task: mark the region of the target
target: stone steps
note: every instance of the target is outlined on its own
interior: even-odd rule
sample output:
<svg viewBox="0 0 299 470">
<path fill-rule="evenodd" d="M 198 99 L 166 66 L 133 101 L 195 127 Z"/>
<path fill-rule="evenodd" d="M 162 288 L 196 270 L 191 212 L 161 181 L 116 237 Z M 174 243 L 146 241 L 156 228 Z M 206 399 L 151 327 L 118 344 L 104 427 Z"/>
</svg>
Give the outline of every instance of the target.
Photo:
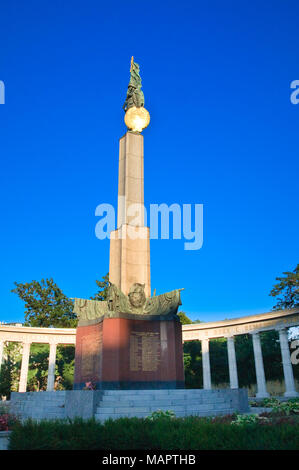
<svg viewBox="0 0 299 470">
<path fill-rule="evenodd" d="M 170 410 L 174 412 L 178 418 L 192 415 L 197 416 L 205 416 L 230 414 L 236 411 L 242 407 L 236 398 L 238 394 L 238 390 L 188 390 L 125 390 L 121 391 L 111 390 L 104 391 L 96 410 L 95 417 L 99 421 L 103 422 L 108 419 L 117 419 L 123 417 L 147 417 L 153 412 L 159 410 L 165 411 Z M 246 406 L 244 407 L 243 411 L 247 411 Z"/>
</svg>

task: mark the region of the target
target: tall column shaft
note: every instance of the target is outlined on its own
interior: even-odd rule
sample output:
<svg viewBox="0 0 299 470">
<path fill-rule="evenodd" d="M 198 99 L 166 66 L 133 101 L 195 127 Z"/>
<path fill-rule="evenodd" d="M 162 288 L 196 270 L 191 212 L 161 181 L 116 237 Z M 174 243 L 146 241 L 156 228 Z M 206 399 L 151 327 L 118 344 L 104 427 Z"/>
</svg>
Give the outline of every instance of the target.
<svg viewBox="0 0 299 470">
<path fill-rule="evenodd" d="M 237 366 L 235 350 L 234 338 L 233 336 L 227 338 L 227 342 L 228 360 L 229 367 L 230 387 L 233 389 L 238 388 L 238 379 Z"/>
<path fill-rule="evenodd" d="M 148 298 L 151 294 L 150 281 L 150 235 L 149 228 L 144 226 L 144 181 L 143 158 L 143 136 L 139 134 L 135 134 L 131 132 L 127 132 L 120 140 L 119 153 L 119 172 L 118 205 L 117 230 L 111 232 L 110 239 L 110 253 L 109 280 L 123 291 L 127 295 L 132 284 L 137 283 L 145 284 L 145 293 Z"/>
<path fill-rule="evenodd" d="M 22 357 L 21 368 L 20 378 L 19 385 L 19 392 L 26 392 L 27 385 L 28 369 L 29 363 L 30 349 L 31 343 L 23 343 Z"/>
<path fill-rule="evenodd" d="M 144 226 L 144 155 L 143 136 L 140 134 L 135 134 L 131 132 L 127 132 L 120 140 L 119 147 L 119 160 L 118 203 L 117 228 L 127 224 L 137 226 Z"/>
<path fill-rule="evenodd" d="M 54 390 L 55 376 L 56 354 L 57 343 L 50 343 L 49 363 L 48 368 L 48 370 L 47 391 L 52 391 Z"/>
<path fill-rule="evenodd" d="M 256 373 L 257 387 L 257 391 L 256 396 L 258 398 L 264 398 L 269 397 L 269 393 L 267 392 L 263 361 L 262 354 L 260 339 L 259 333 L 254 333 L 252 334 L 253 342 L 254 356 Z"/>
<path fill-rule="evenodd" d="M 298 397 L 299 395 L 296 391 L 294 378 L 293 371 L 290 354 L 288 341 L 287 330 L 285 329 L 279 329 L 279 337 L 281 350 L 283 369 L 284 373 L 285 387 L 285 391 L 284 396 L 289 397 Z"/>
<path fill-rule="evenodd" d="M 209 351 L 209 339 L 204 339 L 201 341 L 202 347 L 202 355 L 203 375 L 203 385 L 204 389 L 210 389 L 212 388 L 211 381 L 210 360 Z"/>
</svg>

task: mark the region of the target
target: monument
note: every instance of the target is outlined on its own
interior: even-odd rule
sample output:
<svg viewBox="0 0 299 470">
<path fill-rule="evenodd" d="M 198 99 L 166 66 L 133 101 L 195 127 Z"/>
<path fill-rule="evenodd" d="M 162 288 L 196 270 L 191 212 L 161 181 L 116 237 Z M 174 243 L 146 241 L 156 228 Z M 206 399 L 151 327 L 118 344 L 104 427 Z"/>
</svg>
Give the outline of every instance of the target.
<svg viewBox="0 0 299 470">
<path fill-rule="evenodd" d="M 181 302 L 179 289 L 160 295 L 151 295 L 150 276 L 150 241 L 149 228 L 144 225 L 144 162 L 142 130 L 147 127 L 150 121 L 149 112 L 145 109 L 139 67 L 132 57 L 127 95 L 124 106 L 125 122 L 128 130 L 119 142 L 119 168 L 117 228 L 110 236 L 109 289 L 107 300 L 97 301 L 86 299 L 75 299 L 74 311 L 79 317 L 76 339 L 74 390 L 81 390 L 89 382 L 98 390 L 120 389 L 169 389 L 184 388 L 184 378 L 182 332 L 181 324 L 177 312 Z"/>
<path fill-rule="evenodd" d="M 173 410 L 178 417 L 194 415 L 199 416 L 222 415 L 249 411 L 247 390 L 238 388 L 237 369 L 232 338 L 228 343 L 230 373 L 232 389 L 212 389 L 207 332 L 201 331 L 204 389 L 184 389 L 184 378 L 182 328 L 177 312 L 181 302 L 179 289 L 160 295 L 151 295 L 150 276 L 150 247 L 149 228 L 144 225 L 144 208 L 143 141 L 142 130 L 149 124 L 150 116 L 145 108 L 138 65 L 132 57 L 128 90 L 124 106 L 127 132 L 119 141 L 119 173 L 117 229 L 111 233 L 110 246 L 109 291 L 105 301 L 75 298 L 74 311 L 78 316 L 79 322 L 76 331 L 74 390 L 53 391 L 56 343 L 50 338 L 52 331 L 45 333 L 51 344 L 49 364 L 48 392 L 26 392 L 26 383 L 23 379 L 24 391 L 12 392 L 11 409 L 23 419 L 50 419 L 79 417 L 86 419 L 93 417 L 100 421 L 122 417 L 145 417 L 158 410 Z M 263 370 L 260 348 L 255 347 L 256 363 L 259 367 L 258 384 L 263 382 Z M 23 377 L 28 366 L 30 343 L 25 344 L 25 359 L 22 363 Z M 31 341 L 40 342 L 41 335 L 38 328 L 29 334 Z M 287 354 L 284 347 L 284 369 L 289 371 Z M 63 343 L 65 339 L 58 330 L 55 335 Z M 200 340 L 200 331 L 188 331 Z M 24 326 L 19 336 L 24 339 Z M 259 345 L 257 336 L 253 345 Z"/>
</svg>

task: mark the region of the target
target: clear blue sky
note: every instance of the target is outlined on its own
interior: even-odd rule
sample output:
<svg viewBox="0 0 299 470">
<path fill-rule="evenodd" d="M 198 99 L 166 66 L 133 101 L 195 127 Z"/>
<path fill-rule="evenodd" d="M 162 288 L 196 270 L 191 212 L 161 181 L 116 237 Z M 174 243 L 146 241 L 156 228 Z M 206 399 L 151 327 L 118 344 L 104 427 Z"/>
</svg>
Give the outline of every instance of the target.
<svg viewBox="0 0 299 470">
<path fill-rule="evenodd" d="M 69 297 L 90 297 L 96 290 L 95 279 L 102 277 L 109 269 L 109 240 L 99 241 L 95 236 L 95 207 L 102 202 L 117 204 L 118 140 L 126 131 L 122 106 L 126 95 L 131 55 L 140 64 L 146 108 L 151 112 L 151 125 L 144 131 L 145 147 L 145 203 L 204 203 L 204 244 L 200 251 L 184 251 L 184 240 L 152 240 L 151 245 L 151 263 L 152 285 L 160 293 L 185 286 L 182 309 L 193 319 L 208 321 L 267 311 L 273 307 L 273 299 L 268 295 L 276 277 L 284 271 L 294 269 L 298 261 L 298 164 L 299 106 L 290 103 L 290 82 L 299 78 L 298 20 L 299 3 L 291 0 L 211 1 L 75 1 L 27 1 L 3 0 L 1 4 L 1 41 L 0 78 L 6 85 L 6 104 L 0 105 L 1 205 L 1 321 L 23 321 L 24 305 L 11 291 L 14 281 L 25 282 L 51 276 Z"/>
</svg>

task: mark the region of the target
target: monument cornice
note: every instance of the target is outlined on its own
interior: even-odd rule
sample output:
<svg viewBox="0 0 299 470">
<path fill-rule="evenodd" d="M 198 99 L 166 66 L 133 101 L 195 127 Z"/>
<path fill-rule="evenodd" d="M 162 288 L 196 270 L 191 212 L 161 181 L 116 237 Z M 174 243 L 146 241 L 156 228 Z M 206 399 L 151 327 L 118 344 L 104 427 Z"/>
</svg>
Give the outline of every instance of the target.
<svg viewBox="0 0 299 470">
<path fill-rule="evenodd" d="M 76 329 L 72 328 L 56 328 L 34 327 L 19 326 L 5 325 L 0 325 L 0 341 L 6 341 L 28 343 L 38 343 L 43 344 L 47 343 L 66 344 L 75 344 L 76 340 Z"/>
<path fill-rule="evenodd" d="M 183 341 L 200 340 L 204 338 L 210 338 L 227 337 L 242 334 L 271 330 L 279 328 L 286 328 L 298 325 L 299 323 L 299 309 L 291 309 L 289 310 L 280 310 L 254 315 L 212 322 L 199 323 L 187 325 L 183 325 Z"/>
</svg>

